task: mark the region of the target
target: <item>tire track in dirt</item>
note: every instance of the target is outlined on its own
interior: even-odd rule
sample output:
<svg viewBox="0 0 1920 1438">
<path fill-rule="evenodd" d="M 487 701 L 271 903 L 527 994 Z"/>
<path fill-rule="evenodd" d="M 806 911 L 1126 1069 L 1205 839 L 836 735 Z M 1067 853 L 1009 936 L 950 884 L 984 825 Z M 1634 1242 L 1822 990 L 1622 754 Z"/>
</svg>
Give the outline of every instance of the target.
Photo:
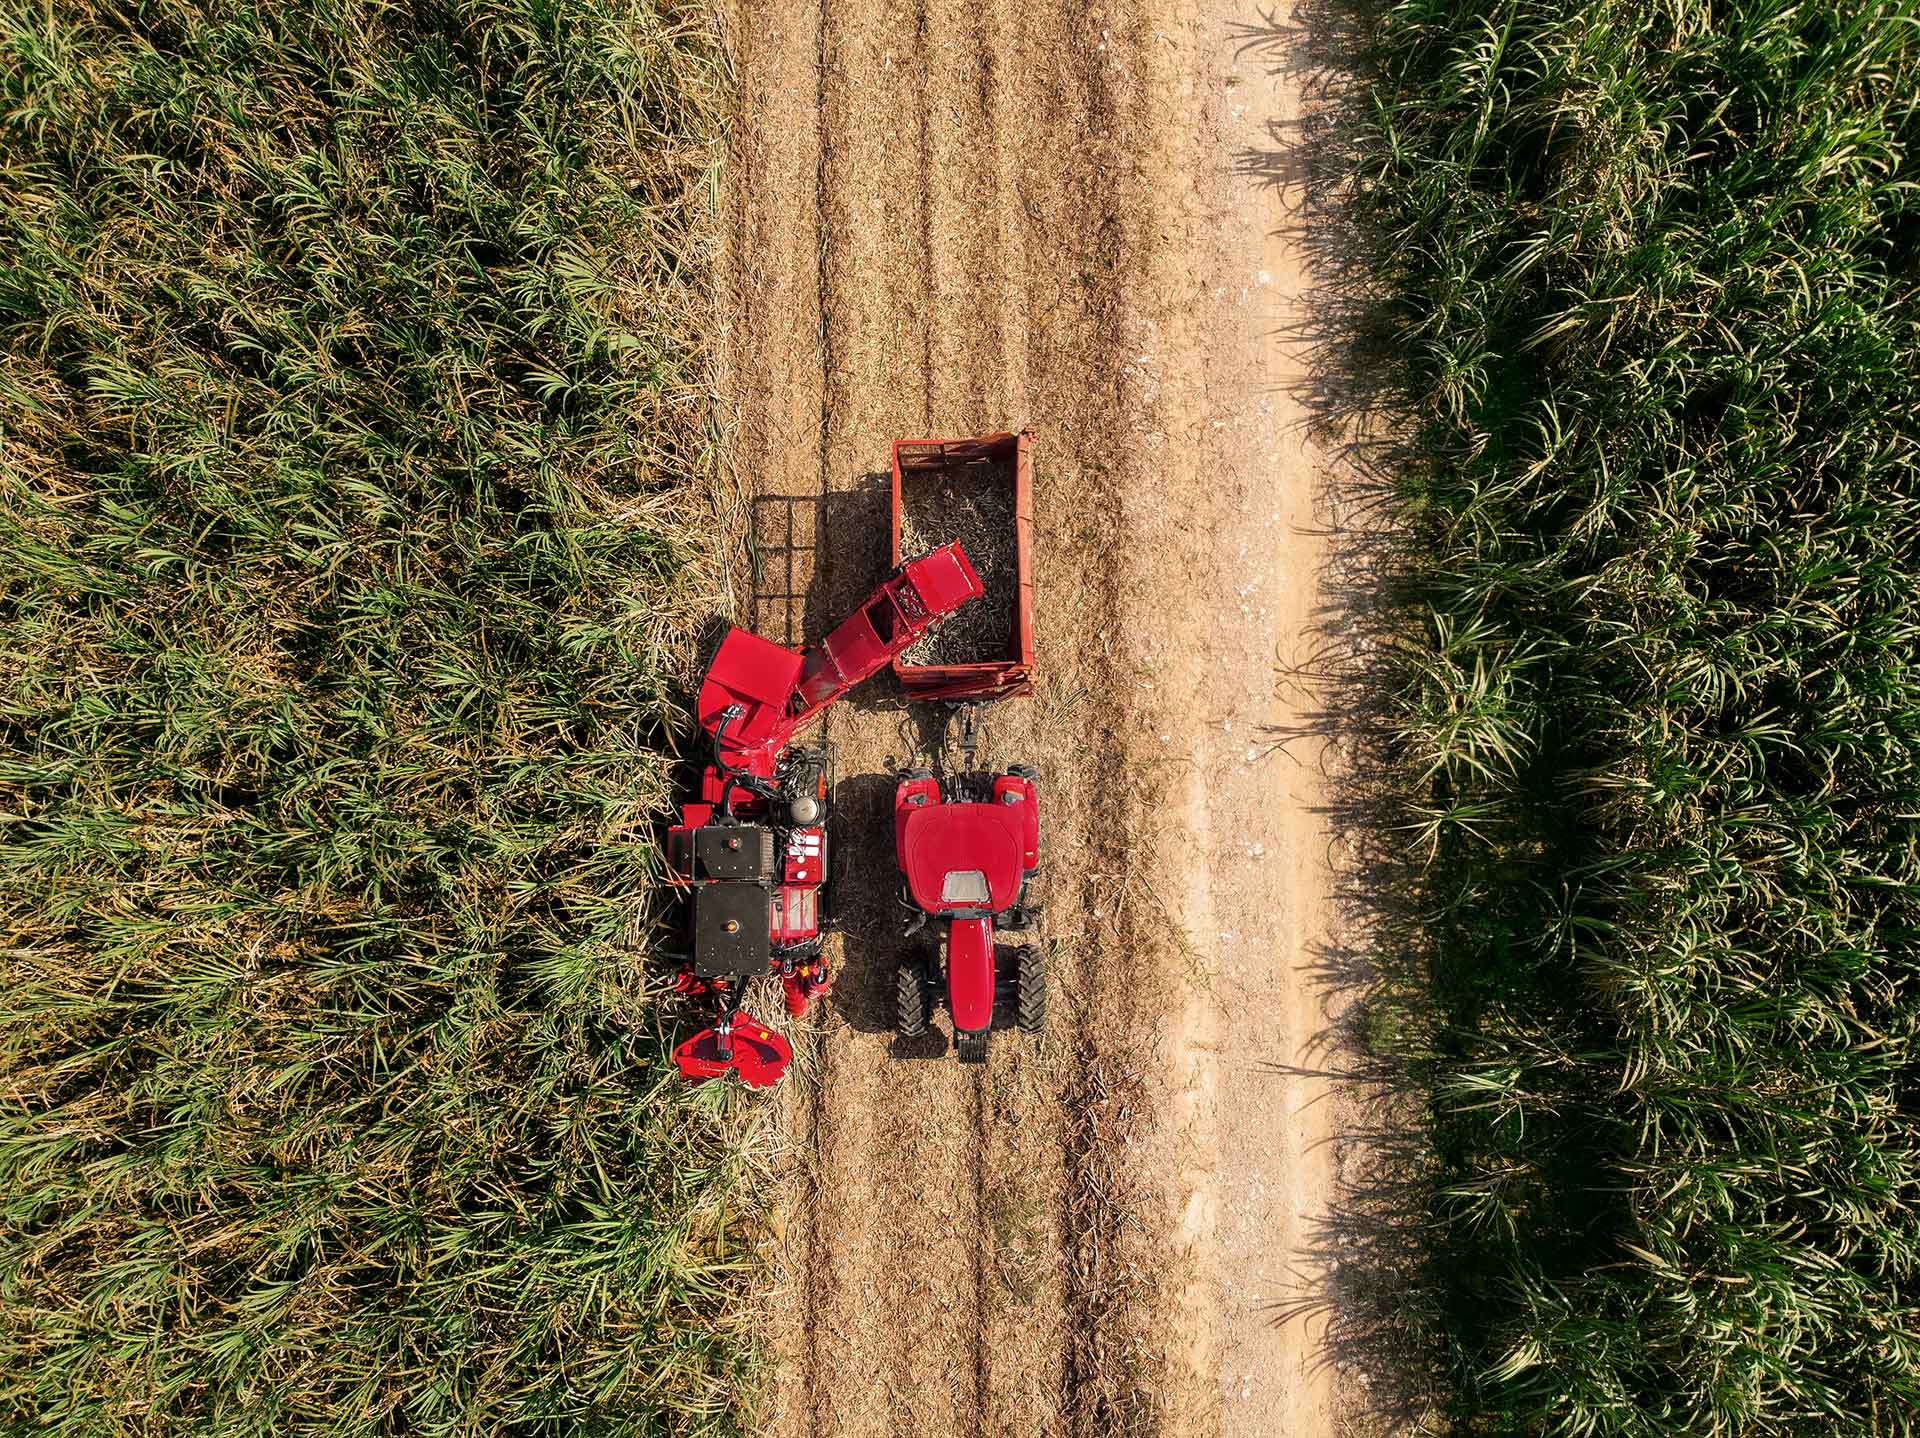
<svg viewBox="0 0 1920 1438">
<path fill-rule="evenodd" d="M 982 1413 L 979 1244 L 983 1113 L 978 1076 L 945 1064 L 897 1064 L 890 1055 L 892 962 L 901 945 L 891 894 L 888 809 L 892 763 L 909 757 L 899 731 L 904 712 L 867 692 L 828 721 L 847 778 L 835 800 L 845 870 L 862 878 L 841 915 L 845 934 L 834 1013 L 850 1030 L 827 1038 L 835 1068 L 815 1099 L 827 1133 L 820 1170 L 824 1191 L 845 1197 L 828 1250 L 841 1276 L 819 1333 L 831 1353 L 809 1417 L 812 1432 L 977 1433 Z M 931 40 L 930 15 L 904 6 L 838 5 L 826 11 L 824 56 L 823 327 L 833 351 L 823 428 L 824 518 L 834 543 L 814 633 L 857 601 L 886 567 L 885 439 L 936 423 L 928 341 L 964 322 L 930 292 L 929 218 L 934 212 L 925 162 L 935 131 L 920 55 Z M 910 125 L 927 135 L 925 146 L 898 143 Z"/>
<path fill-rule="evenodd" d="M 924 754 L 930 738 L 883 679 L 834 711 L 839 982 L 786 1096 L 799 1157 L 774 1315 L 780 1378 L 764 1431 L 780 1435 L 1128 1435 L 1190 1430 L 1248 1432 L 1283 1411 L 1291 1434 L 1330 1431 L 1311 1384 L 1242 1422 L 1218 1363 L 1259 1343 L 1257 1310 L 1236 1298 L 1226 1348 L 1212 1334 L 1233 1278 L 1216 1226 L 1219 1176 L 1260 1133 L 1221 1115 L 1251 1097 L 1246 1076 L 1223 1069 L 1216 924 L 1247 922 L 1259 944 L 1264 909 L 1314 921 L 1288 894 L 1324 884 L 1304 870 L 1279 892 L 1221 847 L 1273 788 L 1249 769 L 1211 792 L 1206 777 L 1233 745 L 1210 731 L 1264 715 L 1275 626 L 1304 626 L 1297 602 L 1223 647 L 1203 632 L 1226 593 L 1211 564 L 1260 490 L 1273 433 L 1242 422 L 1263 375 L 1243 282 L 1258 259 L 1261 221 L 1233 223 L 1224 144 L 1226 24 L 1210 7 L 1162 0 L 825 0 L 818 8 L 742 7 L 732 23 L 741 102 L 730 175 L 731 375 L 741 402 L 737 454 L 754 506 L 757 626 L 798 643 L 817 636 L 885 571 L 888 442 L 1035 424 L 1039 693 L 990 714 L 982 762 L 1036 761 L 1042 773 L 1044 938 L 1054 983 L 1048 1036 L 1000 1035 L 984 1073 L 891 1039 L 891 969 L 903 943 L 891 894 L 890 769 Z M 1295 1210 L 1320 1202 L 1312 1147 L 1289 1144 Z M 1294 1039 L 1318 1016 L 1292 990 Z M 1301 1343 L 1276 1334 L 1272 1345 L 1301 1371 Z M 1288 1115 L 1248 1102 L 1268 1125 Z"/>
</svg>

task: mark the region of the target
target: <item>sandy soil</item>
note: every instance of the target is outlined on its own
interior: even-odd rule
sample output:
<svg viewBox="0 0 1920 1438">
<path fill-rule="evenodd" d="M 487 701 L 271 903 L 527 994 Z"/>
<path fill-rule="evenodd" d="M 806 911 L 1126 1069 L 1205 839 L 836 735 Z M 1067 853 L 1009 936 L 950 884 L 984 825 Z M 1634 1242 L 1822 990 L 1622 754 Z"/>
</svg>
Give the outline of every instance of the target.
<svg viewBox="0 0 1920 1438">
<path fill-rule="evenodd" d="M 1035 433 L 1038 693 L 990 713 L 982 758 L 1036 763 L 1042 775 L 1044 937 L 1054 979 L 1048 1035 L 999 1035 L 987 1070 L 962 1070 L 939 1038 L 902 1047 L 890 1034 L 892 966 L 902 947 L 886 816 L 893 768 L 929 754 L 929 719 L 882 680 L 833 713 L 842 977 L 787 1101 L 798 1143 L 776 1312 L 783 1376 L 764 1430 L 775 1435 L 1334 1434 L 1336 1393 L 1312 1323 L 1274 1319 L 1319 1282 L 1312 1226 L 1334 1192 L 1333 1108 L 1310 1083 L 1261 1066 L 1313 1062 L 1328 1021 L 1308 966 L 1331 918 L 1316 754 L 1274 754 L 1267 735 L 1299 718 L 1280 672 L 1307 655 L 1323 551 L 1316 512 L 1319 466 L 1303 431 L 1304 360 L 1286 342 L 1305 283 L 1281 183 L 1242 157 L 1299 106 L 1292 82 L 1236 48 L 1253 9 L 1168 0 L 830 0 L 742 7 L 733 30 L 742 101 L 730 171 L 731 370 L 756 540 L 755 626 L 794 643 L 813 639 L 885 571 L 889 441 L 1032 426 Z"/>
</svg>

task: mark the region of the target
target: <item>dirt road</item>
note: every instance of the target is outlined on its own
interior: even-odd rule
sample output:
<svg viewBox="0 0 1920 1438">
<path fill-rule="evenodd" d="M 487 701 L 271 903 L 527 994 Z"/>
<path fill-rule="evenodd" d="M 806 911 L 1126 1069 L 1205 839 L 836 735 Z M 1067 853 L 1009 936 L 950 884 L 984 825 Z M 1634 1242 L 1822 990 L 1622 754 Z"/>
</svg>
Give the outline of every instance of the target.
<svg viewBox="0 0 1920 1438">
<path fill-rule="evenodd" d="M 1295 718 L 1277 671 L 1309 650 L 1319 549 L 1316 462 L 1301 429 L 1302 359 L 1283 341 L 1303 288 L 1283 190 L 1247 177 L 1235 160 L 1299 105 L 1290 82 L 1236 46 L 1256 11 L 1167 0 L 827 0 L 743 7 L 732 28 L 741 94 L 729 189 L 730 365 L 756 537 L 755 624 L 775 637 L 810 639 L 885 572 L 888 442 L 1032 426 L 1035 440 L 1039 693 L 991 713 L 983 758 L 1040 767 L 1052 1026 L 1043 1041 L 1003 1034 L 986 1071 L 960 1069 L 941 1042 L 901 1049 L 889 1031 L 900 918 L 890 899 L 890 770 L 925 754 L 932 738 L 884 682 L 835 712 L 842 976 L 791 1103 L 801 1190 L 790 1211 L 778 1312 L 783 1375 L 765 1430 L 778 1435 L 1333 1434 L 1335 1395 L 1310 1325 L 1273 1325 L 1274 1308 L 1312 1287 L 1310 1226 L 1332 1193 L 1331 1107 L 1316 1090 L 1259 1068 L 1305 1057 L 1327 1023 L 1306 971 L 1329 910 L 1314 754 L 1269 754 L 1264 733 Z"/>
</svg>

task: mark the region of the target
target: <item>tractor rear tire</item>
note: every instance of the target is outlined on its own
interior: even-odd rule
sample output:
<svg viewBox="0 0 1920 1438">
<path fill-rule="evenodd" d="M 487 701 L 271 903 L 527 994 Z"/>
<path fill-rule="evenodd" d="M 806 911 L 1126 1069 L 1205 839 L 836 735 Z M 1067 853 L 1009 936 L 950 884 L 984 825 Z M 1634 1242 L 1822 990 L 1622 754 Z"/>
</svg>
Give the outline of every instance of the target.
<svg viewBox="0 0 1920 1438">
<path fill-rule="evenodd" d="M 923 1036 L 928 1031 L 930 1016 L 930 998 L 927 984 L 917 962 L 909 960 L 900 963 L 896 970 L 896 1033 L 902 1038 L 915 1038 Z"/>
<path fill-rule="evenodd" d="M 984 1065 L 988 1059 L 989 1039 L 987 1033 L 956 1030 L 954 1040 L 956 1055 L 960 1063 L 968 1065 Z"/>
<path fill-rule="evenodd" d="M 1021 950 L 1018 975 L 1018 1028 L 1024 1033 L 1039 1033 L 1044 1030 L 1046 1014 L 1046 977 L 1044 956 L 1038 948 L 1026 947 Z"/>
</svg>

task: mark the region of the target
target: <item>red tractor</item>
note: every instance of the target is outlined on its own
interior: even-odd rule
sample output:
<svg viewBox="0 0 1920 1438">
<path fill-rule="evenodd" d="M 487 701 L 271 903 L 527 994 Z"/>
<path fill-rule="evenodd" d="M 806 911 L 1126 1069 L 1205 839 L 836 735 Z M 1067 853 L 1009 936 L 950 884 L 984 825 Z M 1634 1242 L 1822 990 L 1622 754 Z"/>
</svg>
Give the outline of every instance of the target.
<svg viewBox="0 0 1920 1438">
<path fill-rule="evenodd" d="M 925 1034 L 936 1003 L 945 1005 L 953 1025 L 955 1053 L 962 1064 L 985 1063 L 994 1020 L 1010 1018 L 1021 1031 L 1037 1032 L 1044 1026 L 1046 1003 L 1044 961 L 1037 947 L 1018 946 L 1002 961 L 996 934 L 1029 930 L 1038 913 L 1029 891 L 1038 869 L 1038 802 L 1035 770 L 1018 763 L 997 774 L 974 771 L 973 739 L 978 710 L 962 709 L 964 771 L 941 782 L 929 769 L 908 769 L 899 776 L 894 799 L 895 848 L 900 872 L 899 902 L 912 913 L 905 931 L 910 938 L 933 921 L 941 930 L 938 944 L 903 958 L 896 971 L 896 1031 L 905 1039 Z"/>
<path fill-rule="evenodd" d="M 677 1047 L 674 1060 L 683 1077 L 696 1081 L 733 1073 L 751 1088 L 776 1083 L 792 1058 L 786 1038 L 737 1008 L 737 989 L 746 979 L 769 973 L 781 979 L 789 1014 L 800 1016 L 832 981 L 821 940 L 828 859 L 826 819 L 833 778 L 830 748 L 791 741 L 830 704 L 906 650 L 940 619 L 983 592 L 981 581 L 957 542 L 902 565 L 816 647 L 800 654 L 737 628 L 727 633 L 705 677 L 695 705 L 698 721 L 713 741 L 713 761 L 703 772 L 698 800 L 686 804 L 667 837 L 668 878 L 684 896 L 686 951 L 675 980 L 678 993 L 718 1010 L 717 1020 Z"/>
</svg>

